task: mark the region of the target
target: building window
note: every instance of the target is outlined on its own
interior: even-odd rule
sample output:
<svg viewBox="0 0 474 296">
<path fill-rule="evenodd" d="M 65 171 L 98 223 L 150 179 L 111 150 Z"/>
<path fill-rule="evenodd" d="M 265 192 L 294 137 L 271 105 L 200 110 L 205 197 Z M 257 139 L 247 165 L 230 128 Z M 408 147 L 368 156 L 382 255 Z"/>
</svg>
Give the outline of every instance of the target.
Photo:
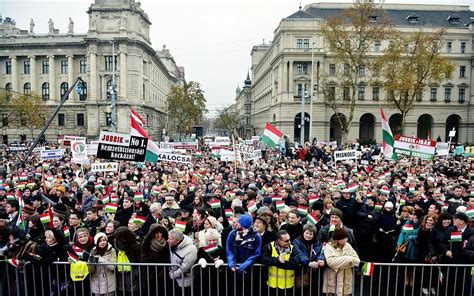
<svg viewBox="0 0 474 296">
<path fill-rule="evenodd" d="M 108 71 L 112 71 L 113 67 L 113 63 L 115 60 L 115 72 L 117 69 L 117 56 L 111 56 L 105 56 L 105 70 Z M 114 57 L 114 61 L 113 58 L 113 57 Z"/>
<path fill-rule="evenodd" d="M 11 97 L 12 89 L 12 85 L 11 83 L 7 83 L 5 86 L 5 88 L 7 99 L 10 99 Z"/>
<path fill-rule="evenodd" d="M 23 89 L 23 93 L 26 95 L 31 95 L 31 85 L 28 81 L 26 84 L 25 82 Z"/>
<path fill-rule="evenodd" d="M 309 49 L 309 39 L 297 39 L 297 48 L 308 49 Z"/>
<path fill-rule="evenodd" d="M 466 51 L 466 42 L 462 41 L 460 44 L 460 51 L 461 53 L 465 53 Z"/>
<path fill-rule="evenodd" d="M 387 93 L 387 96 L 388 100 L 392 101 L 395 100 L 395 94 L 393 90 L 389 90 Z"/>
<path fill-rule="evenodd" d="M 298 84 L 297 95 L 297 97 L 301 97 L 299 98 L 303 97 L 303 88 L 304 86 L 305 90 L 306 93 L 307 89 L 305 84 L 300 84 L 302 83 Z"/>
<path fill-rule="evenodd" d="M 63 113 L 58 113 L 58 126 L 65 126 L 65 114 Z"/>
<path fill-rule="evenodd" d="M 63 96 L 67 91 L 69 87 L 67 82 L 63 82 L 62 84 L 61 82 L 60 89 L 60 95 Z"/>
<path fill-rule="evenodd" d="M 432 87 L 430 90 L 430 101 L 436 101 L 437 99 L 437 89 L 436 87 Z"/>
<path fill-rule="evenodd" d="M 67 74 L 68 72 L 68 61 L 66 60 L 61 60 L 60 64 L 61 66 L 61 74 Z"/>
<path fill-rule="evenodd" d="M 372 90 L 373 95 L 373 99 L 374 101 L 378 101 L 380 98 L 380 88 L 378 87 L 373 87 L 373 92 Z"/>
<path fill-rule="evenodd" d="M 360 77 L 364 77 L 366 76 L 365 65 L 359 65 L 358 73 Z"/>
<path fill-rule="evenodd" d="M 466 73 L 466 66 L 460 66 L 459 76 L 460 78 L 464 78 Z"/>
<path fill-rule="evenodd" d="M 308 74 L 308 64 L 306 63 L 297 63 L 296 68 L 296 74 L 300 74 L 298 75 L 304 74 Z"/>
<path fill-rule="evenodd" d="M 30 74 L 30 61 L 24 61 L 24 74 Z"/>
<path fill-rule="evenodd" d="M 77 113 L 76 116 L 76 120 L 77 126 L 83 126 L 85 125 L 84 114 L 82 113 Z"/>
<path fill-rule="evenodd" d="M 5 64 L 5 74 L 9 74 L 7 75 L 11 74 L 11 69 L 12 71 L 11 66 L 11 61 L 6 61 Z"/>
<path fill-rule="evenodd" d="M 348 87 L 344 87 L 343 90 L 343 100 L 347 100 L 346 101 L 350 100 L 350 88 Z"/>
<path fill-rule="evenodd" d="M 49 61 L 42 61 L 42 73 L 44 74 L 48 74 L 49 72 Z"/>
<path fill-rule="evenodd" d="M 3 135 L 2 139 L 3 137 L 3 144 L 8 145 L 8 135 Z"/>
<path fill-rule="evenodd" d="M 417 102 L 421 102 L 422 100 L 422 90 L 417 90 L 415 94 L 415 98 Z"/>
<path fill-rule="evenodd" d="M 84 82 L 82 84 L 81 90 L 79 95 L 79 99 L 82 101 L 85 101 L 87 98 L 87 84 L 88 83 Z"/>
<path fill-rule="evenodd" d="M 108 80 L 106 84 L 106 96 L 107 100 L 111 100 L 112 96 L 113 89 L 112 84 L 112 80 Z"/>
<path fill-rule="evenodd" d="M 460 103 L 464 103 L 465 101 L 465 88 L 460 88 L 459 91 L 459 101 Z"/>
<path fill-rule="evenodd" d="M 328 89 L 328 99 L 333 100 L 335 100 L 336 94 L 336 87 L 334 86 L 330 86 Z"/>
<path fill-rule="evenodd" d="M 110 127 L 112 124 L 112 117 L 110 112 L 106 112 L 108 113 L 105 113 L 106 117 L 105 120 L 106 118 L 106 126 Z"/>
<path fill-rule="evenodd" d="M 447 53 L 452 53 L 452 43 L 453 42 L 449 41 L 447 43 L 446 49 Z"/>
<path fill-rule="evenodd" d="M 46 82 L 42 84 L 42 96 L 43 100 L 49 100 L 50 98 L 50 93 L 49 84 L 50 83 Z"/>
<path fill-rule="evenodd" d="M 365 98 L 365 86 L 359 86 L 358 89 L 358 100 L 364 100 Z"/>
<path fill-rule="evenodd" d="M 329 75 L 334 76 L 336 75 L 336 65 L 334 64 L 329 64 Z"/>
<path fill-rule="evenodd" d="M 350 74 L 350 66 L 348 64 L 344 64 L 344 75 L 346 75 L 346 76 Z"/>
<path fill-rule="evenodd" d="M 381 47 L 381 43 L 380 41 L 376 41 L 374 44 L 374 52 L 380 52 Z"/>
<path fill-rule="evenodd" d="M 445 102 L 450 102 L 451 100 L 451 88 L 445 88 Z"/>
<path fill-rule="evenodd" d="M 86 73 L 86 60 L 80 60 L 79 63 L 79 72 L 82 74 Z"/>
<path fill-rule="evenodd" d="M 3 127 L 7 127 L 9 123 L 8 122 L 8 114 L 2 114 L 2 125 Z"/>
</svg>

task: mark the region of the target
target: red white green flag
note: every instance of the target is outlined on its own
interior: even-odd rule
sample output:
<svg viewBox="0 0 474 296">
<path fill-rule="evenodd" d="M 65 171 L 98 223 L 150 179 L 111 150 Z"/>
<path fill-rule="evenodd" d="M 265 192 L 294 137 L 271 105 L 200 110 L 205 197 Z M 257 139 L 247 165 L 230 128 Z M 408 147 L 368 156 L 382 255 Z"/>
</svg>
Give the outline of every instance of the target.
<svg viewBox="0 0 474 296">
<path fill-rule="evenodd" d="M 267 144 L 270 148 L 274 148 L 279 141 L 280 139 L 283 135 L 284 134 L 275 127 L 269 123 L 267 121 L 266 126 L 264 132 L 260 140 Z"/>
<path fill-rule="evenodd" d="M 299 205 L 298 208 L 298 212 L 299 212 L 301 216 L 306 216 L 308 213 L 308 208 L 307 206 Z"/>
<path fill-rule="evenodd" d="M 474 218 L 474 207 L 469 207 L 468 209 L 467 207 L 466 214 L 469 218 Z"/>
<path fill-rule="evenodd" d="M 248 203 L 247 208 L 250 213 L 257 211 L 258 207 L 257 209 L 257 205 L 255 201 L 252 201 Z"/>
<path fill-rule="evenodd" d="M 107 204 L 106 204 L 105 208 L 105 212 L 108 213 L 116 213 L 118 208 L 118 204 L 113 203 L 109 203 Z"/>
<path fill-rule="evenodd" d="M 41 223 L 46 224 L 50 223 L 51 219 L 50 218 L 49 213 L 45 213 L 41 215 L 40 214 L 40 219 Z"/>
<path fill-rule="evenodd" d="M 383 149 L 383 153 L 385 157 L 390 159 L 397 160 L 398 158 L 396 154 L 394 152 L 394 141 L 393 134 L 392 134 L 390 126 L 385 116 L 384 112 L 382 108 L 380 108 L 382 120 L 383 139 L 383 143 L 382 145 Z"/>
<path fill-rule="evenodd" d="M 462 241 L 462 232 L 458 231 L 454 232 L 451 232 L 450 235 L 450 241 L 453 242 L 458 242 Z"/>
<path fill-rule="evenodd" d="M 366 276 L 372 276 L 374 271 L 374 264 L 370 262 L 366 262 L 363 267 L 362 270 L 363 274 Z"/>
<path fill-rule="evenodd" d="M 306 216 L 308 217 L 307 218 L 308 222 L 314 225 L 315 225 L 320 221 L 317 218 L 310 214 Z"/>
<path fill-rule="evenodd" d="M 175 223 L 175 227 L 181 231 L 182 232 L 184 232 L 186 228 L 187 223 L 184 221 L 176 221 Z"/>
<path fill-rule="evenodd" d="M 232 209 L 225 209 L 224 212 L 225 212 L 225 216 L 228 218 L 233 216 L 233 212 Z"/>
<path fill-rule="evenodd" d="M 138 215 L 136 215 L 134 219 L 134 224 L 140 225 L 144 225 L 144 224 L 146 221 L 146 217 Z"/>
<path fill-rule="evenodd" d="M 219 208 L 221 207 L 221 203 L 220 200 L 216 199 L 211 200 L 209 202 L 209 206 L 210 204 L 211 208 L 216 209 L 214 208 Z"/>
<path fill-rule="evenodd" d="M 210 245 L 203 247 L 204 251 L 205 251 L 209 254 L 211 254 L 217 251 L 218 250 L 218 246 L 215 244 L 211 244 L 213 245 Z"/>
</svg>

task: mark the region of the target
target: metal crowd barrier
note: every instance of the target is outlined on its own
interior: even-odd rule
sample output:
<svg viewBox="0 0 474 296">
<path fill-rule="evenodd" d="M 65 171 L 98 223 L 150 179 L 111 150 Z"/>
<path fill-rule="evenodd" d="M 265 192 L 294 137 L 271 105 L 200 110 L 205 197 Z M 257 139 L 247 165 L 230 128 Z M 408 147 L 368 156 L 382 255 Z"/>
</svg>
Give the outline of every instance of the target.
<svg viewBox="0 0 474 296">
<path fill-rule="evenodd" d="M 277 295 L 281 296 L 348 295 L 341 284 L 345 279 L 345 273 L 340 270 L 333 273 L 334 285 L 330 285 L 327 279 L 327 267 L 316 269 L 302 268 L 296 271 L 293 277 L 293 287 L 286 289 L 271 289 L 267 283 L 268 273 L 268 266 L 256 264 L 244 273 L 231 271 L 226 264 L 217 269 L 212 263 L 204 268 L 197 264 L 192 267 L 190 274 L 193 279 L 191 286 L 178 285 L 177 281 L 169 277 L 169 270 L 180 270 L 180 266 L 169 264 L 150 264 L 138 263 L 120 264 L 88 263 L 89 273 L 83 281 L 72 281 L 70 275 L 70 264 L 66 262 L 56 262 L 50 265 L 41 266 L 28 263 L 19 269 L 5 263 L 0 263 L 0 296 L 15 296 L 96 295 L 94 294 L 119 296 L 123 295 L 210 296 L 218 295 L 241 296 Z M 368 296 L 385 295 L 389 296 L 408 295 L 438 295 L 442 296 L 473 295 L 474 282 L 471 273 L 473 265 L 408 264 L 395 263 L 374 263 L 373 276 L 364 276 L 358 267 L 353 269 L 349 292 L 353 295 Z M 120 272 L 117 267 L 130 266 L 130 271 Z"/>
</svg>

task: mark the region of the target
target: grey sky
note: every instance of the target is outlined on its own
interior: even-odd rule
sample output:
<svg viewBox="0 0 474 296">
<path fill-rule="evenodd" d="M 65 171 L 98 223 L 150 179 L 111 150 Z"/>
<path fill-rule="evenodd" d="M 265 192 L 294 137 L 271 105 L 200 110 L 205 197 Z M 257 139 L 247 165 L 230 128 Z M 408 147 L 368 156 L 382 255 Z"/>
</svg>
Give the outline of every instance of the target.
<svg viewBox="0 0 474 296">
<path fill-rule="evenodd" d="M 281 19 L 297 11 L 300 1 L 303 6 L 318 1 L 279 0 L 141 0 L 142 6 L 152 22 L 151 29 L 151 40 L 153 48 L 160 49 L 165 43 L 178 64 L 185 67 L 187 80 L 194 80 L 200 82 L 204 90 L 211 116 L 217 111 L 233 103 L 237 85 L 242 85 L 250 66 L 250 53 L 252 46 L 272 39 L 274 31 Z M 52 18 L 56 27 L 62 32 L 67 32 L 68 18 L 71 17 L 75 23 L 75 33 L 86 33 L 88 26 L 88 16 L 86 11 L 94 0 L 51 1 L 39 0 L 0 0 L 0 13 L 5 17 L 12 17 L 20 28 L 28 29 L 30 17 L 35 20 L 35 32 L 48 32 L 48 19 Z M 471 5 L 472 10 L 474 6 L 474 0 L 417 0 L 416 3 Z M 384 3 L 414 3 L 414 0 L 388 0 Z M 351 2 L 333 0 L 319 2 Z"/>
</svg>

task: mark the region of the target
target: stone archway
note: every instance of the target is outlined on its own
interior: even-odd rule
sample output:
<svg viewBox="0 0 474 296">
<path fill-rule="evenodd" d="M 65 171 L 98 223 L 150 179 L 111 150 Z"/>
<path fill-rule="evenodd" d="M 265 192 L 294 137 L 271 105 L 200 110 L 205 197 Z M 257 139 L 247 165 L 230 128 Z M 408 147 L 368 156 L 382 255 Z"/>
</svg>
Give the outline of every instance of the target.
<svg viewBox="0 0 474 296">
<path fill-rule="evenodd" d="M 418 118 L 417 125 L 417 136 L 418 138 L 427 139 L 428 137 L 433 138 L 431 134 L 433 122 L 433 118 L 431 115 L 427 114 L 423 114 Z"/>
<path fill-rule="evenodd" d="M 336 141 L 341 142 L 342 140 L 342 127 L 338 119 L 336 114 L 333 114 L 330 120 L 330 141 Z M 339 116 L 342 116 L 343 120 L 343 122 L 346 122 L 346 118 L 344 114 L 339 113 Z"/>
<path fill-rule="evenodd" d="M 394 136 L 401 133 L 402 123 L 402 115 L 399 113 L 397 113 L 390 116 L 389 121 L 389 125 L 391 129 L 391 131 Z"/>
<path fill-rule="evenodd" d="M 449 140 L 449 132 L 454 129 L 456 133 L 454 137 L 452 137 L 451 141 L 452 143 L 456 143 L 458 142 L 460 127 L 461 118 L 458 114 L 453 114 L 448 117 L 446 121 L 445 136 L 445 141 L 448 142 Z"/>
<path fill-rule="evenodd" d="M 301 141 L 301 113 L 297 113 L 294 119 L 294 141 L 300 143 Z M 304 115 L 304 142 L 309 141 L 309 128 L 310 118 L 309 114 L 305 112 Z"/>
<path fill-rule="evenodd" d="M 375 127 L 375 116 L 370 113 L 366 113 L 360 117 L 359 124 L 359 141 L 363 141 L 374 140 L 375 138 L 375 132 L 374 134 Z"/>
</svg>

